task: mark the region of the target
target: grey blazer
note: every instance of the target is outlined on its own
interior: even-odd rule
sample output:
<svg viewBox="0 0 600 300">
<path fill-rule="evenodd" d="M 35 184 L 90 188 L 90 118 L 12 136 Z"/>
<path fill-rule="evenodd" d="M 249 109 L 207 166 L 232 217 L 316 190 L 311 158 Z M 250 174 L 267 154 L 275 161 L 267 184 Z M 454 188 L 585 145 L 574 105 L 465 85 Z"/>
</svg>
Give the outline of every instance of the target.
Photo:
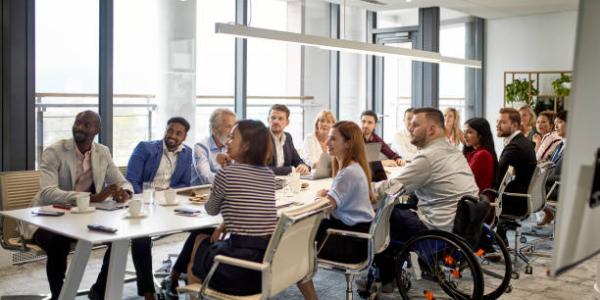
<svg viewBox="0 0 600 300">
<path fill-rule="evenodd" d="M 31 206 L 38 206 L 51 205 L 57 203 L 69 203 L 74 204 L 77 197 L 91 194 L 87 192 L 78 192 L 74 191 L 74 187 L 76 179 L 76 168 L 77 164 L 76 151 L 76 145 L 73 139 L 65 139 L 59 141 L 48 147 L 43 151 L 39 167 L 40 175 L 40 192 L 36 195 L 32 201 Z M 116 184 L 122 188 L 133 192 L 132 186 L 121 173 L 114 163 L 108 148 L 100 144 L 94 143 L 91 155 L 91 165 L 95 190 L 99 193 L 106 185 Z M 21 226 L 21 232 L 26 238 L 30 238 L 33 233 L 37 228 L 30 227 L 28 231 L 25 226 Z"/>
</svg>

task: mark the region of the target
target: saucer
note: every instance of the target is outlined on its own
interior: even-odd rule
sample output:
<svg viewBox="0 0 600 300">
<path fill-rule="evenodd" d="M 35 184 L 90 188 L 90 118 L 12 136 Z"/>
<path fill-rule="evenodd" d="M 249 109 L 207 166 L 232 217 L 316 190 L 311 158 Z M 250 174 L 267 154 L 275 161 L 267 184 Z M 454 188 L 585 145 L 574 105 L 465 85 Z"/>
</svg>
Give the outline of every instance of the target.
<svg viewBox="0 0 600 300">
<path fill-rule="evenodd" d="M 158 202 L 159 205 L 164 206 L 175 206 L 179 205 L 179 201 L 177 201 L 175 202 L 170 204 L 165 202 Z"/>
<path fill-rule="evenodd" d="M 96 207 L 91 206 L 87 208 L 89 209 L 85 211 L 80 211 L 78 207 L 72 207 L 70 210 L 71 213 L 78 214 L 82 214 L 94 212 L 96 209 Z"/>
<path fill-rule="evenodd" d="M 128 219 L 135 219 L 144 218 L 148 216 L 149 215 L 145 212 L 143 210 L 139 215 L 135 216 L 132 216 L 128 211 L 125 215 L 125 218 Z"/>
</svg>

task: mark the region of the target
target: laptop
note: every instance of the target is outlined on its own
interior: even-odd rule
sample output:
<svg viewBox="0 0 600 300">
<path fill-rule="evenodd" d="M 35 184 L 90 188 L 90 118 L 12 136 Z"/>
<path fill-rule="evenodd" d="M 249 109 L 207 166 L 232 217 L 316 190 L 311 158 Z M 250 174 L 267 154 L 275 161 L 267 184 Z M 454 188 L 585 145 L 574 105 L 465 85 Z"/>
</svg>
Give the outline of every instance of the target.
<svg viewBox="0 0 600 300">
<path fill-rule="evenodd" d="M 301 179 L 313 180 L 331 177 L 332 171 L 332 164 L 331 157 L 324 151 L 319 158 L 317 164 L 314 168 L 309 175 L 301 176 Z"/>
<path fill-rule="evenodd" d="M 365 143 L 366 150 L 366 154 L 368 163 L 371 170 L 371 178 L 372 182 L 377 182 L 388 179 L 386 174 L 382 162 L 381 164 L 380 156 L 382 144 L 378 142 L 373 143 Z"/>
<path fill-rule="evenodd" d="M 372 143 L 365 143 L 367 160 L 369 162 L 377 161 L 381 161 L 379 159 L 382 146 L 383 145 L 379 142 L 376 142 Z"/>
</svg>

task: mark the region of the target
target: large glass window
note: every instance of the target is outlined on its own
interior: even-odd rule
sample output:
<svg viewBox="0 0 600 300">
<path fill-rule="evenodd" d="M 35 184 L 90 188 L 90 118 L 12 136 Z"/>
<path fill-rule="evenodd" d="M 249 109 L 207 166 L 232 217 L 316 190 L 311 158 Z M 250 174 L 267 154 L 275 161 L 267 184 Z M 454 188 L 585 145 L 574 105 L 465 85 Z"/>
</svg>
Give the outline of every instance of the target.
<svg viewBox="0 0 600 300">
<path fill-rule="evenodd" d="M 230 36 L 215 34 L 215 22 L 228 23 L 235 20 L 235 0 L 225 1 L 197 1 L 197 5 L 196 80 L 196 123 L 195 142 L 199 141 L 209 134 L 209 117 L 216 108 L 226 108 L 234 110 L 235 39 Z M 187 137 L 191 140 L 195 137 Z"/>
<path fill-rule="evenodd" d="M 386 142 L 393 142 L 396 133 L 404 126 L 403 119 L 405 110 L 411 106 L 412 86 L 412 60 L 405 58 L 399 58 L 385 57 L 384 64 L 384 100 L 383 137 Z M 400 42 L 396 43 L 385 43 L 386 46 L 408 48 L 412 48 L 412 42 Z"/>
<path fill-rule="evenodd" d="M 448 107 L 453 107 L 459 111 L 461 119 L 461 123 L 464 123 L 465 107 L 465 67 L 457 65 L 447 64 L 440 64 L 439 71 L 439 96 L 440 98 L 439 105 L 442 110 Z M 440 52 L 443 56 L 447 56 L 461 58 L 465 58 L 465 23 L 458 23 L 449 25 L 441 26 L 440 31 Z"/>
<path fill-rule="evenodd" d="M 303 138 L 303 109 L 304 102 L 301 96 L 301 46 L 265 40 L 248 40 L 247 94 L 248 98 L 247 118 L 266 122 L 269 108 L 272 104 L 278 103 L 287 105 L 291 111 L 290 122 L 286 130 L 292 135 L 296 145 L 301 145 Z M 301 3 L 275 0 L 263 0 L 261 1 L 252 1 L 249 11 L 249 18 L 250 26 L 284 31 L 297 32 L 301 31 L 302 10 Z"/>
<path fill-rule="evenodd" d="M 88 109 L 97 111 L 98 103 L 98 91 L 99 5 L 97 0 L 37 0 L 35 7 L 35 41 L 36 49 L 35 53 L 36 67 L 35 73 L 36 127 L 36 162 L 39 162 L 39 155 L 44 147 L 64 138 L 72 138 L 71 128 L 76 114 L 81 111 Z"/>
<path fill-rule="evenodd" d="M 340 52 L 339 75 L 339 120 L 349 120 L 358 122 L 361 112 L 366 109 L 366 55 Z M 341 11 L 344 15 L 340 25 L 341 38 L 344 39 L 366 42 L 366 10 L 352 7 L 347 7 Z"/>
<path fill-rule="evenodd" d="M 152 124 L 156 117 L 157 105 L 156 100 L 158 73 L 158 42 L 156 33 L 159 27 L 157 18 L 158 14 L 157 0 L 119 0 L 115 2 L 114 13 L 114 84 L 113 113 L 113 158 L 116 164 L 120 166 L 127 165 L 130 155 L 138 142 L 152 139 Z"/>
</svg>

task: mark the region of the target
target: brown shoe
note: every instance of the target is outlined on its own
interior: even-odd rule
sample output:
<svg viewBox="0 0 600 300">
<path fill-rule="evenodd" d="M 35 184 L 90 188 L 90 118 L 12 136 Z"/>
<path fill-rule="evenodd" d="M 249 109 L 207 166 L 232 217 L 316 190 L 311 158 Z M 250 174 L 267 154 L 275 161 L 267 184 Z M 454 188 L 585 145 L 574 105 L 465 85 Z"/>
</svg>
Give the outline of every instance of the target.
<svg viewBox="0 0 600 300">
<path fill-rule="evenodd" d="M 554 219 L 554 215 L 551 210 L 546 209 L 544 211 L 545 213 L 544 217 L 541 221 L 536 224 L 539 226 L 543 226 L 551 223 Z"/>
</svg>

